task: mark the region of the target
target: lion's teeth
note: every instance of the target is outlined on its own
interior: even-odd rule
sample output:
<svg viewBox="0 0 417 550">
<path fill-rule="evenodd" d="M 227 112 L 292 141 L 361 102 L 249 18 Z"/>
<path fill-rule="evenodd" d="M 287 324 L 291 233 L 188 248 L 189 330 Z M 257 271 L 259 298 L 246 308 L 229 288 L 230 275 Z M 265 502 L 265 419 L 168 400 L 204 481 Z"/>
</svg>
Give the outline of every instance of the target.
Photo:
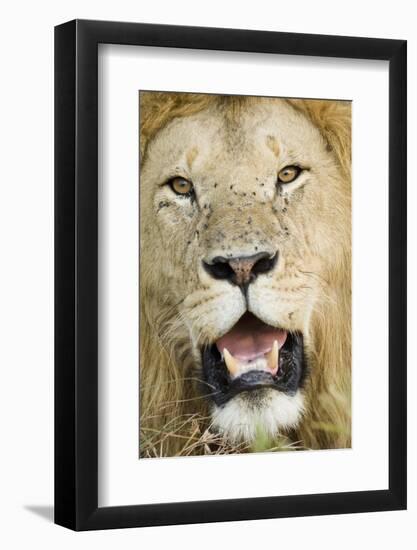
<svg viewBox="0 0 417 550">
<path fill-rule="evenodd" d="M 239 370 L 239 363 L 230 353 L 225 347 L 223 351 L 224 360 L 229 372 L 232 376 L 236 376 L 238 374 Z"/>
<path fill-rule="evenodd" d="M 250 361 L 241 361 L 233 356 L 225 347 L 223 350 L 223 360 L 232 378 L 235 378 L 249 371 L 260 371 L 269 372 L 274 376 L 278 370 L 279 345 L 277 340 L 275 340 L 271 350 L 263 356 Z"/>
<path fill-rule="evenodd" d="M 278 341 L 276 340 L 275 339 L 271 350 L 266 356 L 268 368 L 274 375 L 277 371 L 278 367 L 278 360 L 279 350 Z"/>
</svg>

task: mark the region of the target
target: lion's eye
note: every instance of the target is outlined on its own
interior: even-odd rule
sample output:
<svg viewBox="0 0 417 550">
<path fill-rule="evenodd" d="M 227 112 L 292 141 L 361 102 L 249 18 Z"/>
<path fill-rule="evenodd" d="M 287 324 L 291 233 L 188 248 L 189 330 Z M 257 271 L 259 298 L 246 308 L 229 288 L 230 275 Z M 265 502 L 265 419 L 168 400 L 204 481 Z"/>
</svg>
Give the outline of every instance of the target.
<svg viewBox="0 0 417 550">
<path fill-rule="evenodd" d="M 176 177 L 171 179 L 168 183 L 171 188 L 176 194 L 184 196 L 190 196 L 193 194 L 194 190 L 193 184 L 189 181 L 181 177 Z"/>
<path fill-rule="evenodd" d="M 297 166 L 290 165 L 285 167 L 281 170 L 279 171 L 278 176 L 278 182 L 281 183 L 285 183 L 283 184 L 289 183 L 295 180 L 299 175 L 301 171 L 301 169 Z"/>
</svg>

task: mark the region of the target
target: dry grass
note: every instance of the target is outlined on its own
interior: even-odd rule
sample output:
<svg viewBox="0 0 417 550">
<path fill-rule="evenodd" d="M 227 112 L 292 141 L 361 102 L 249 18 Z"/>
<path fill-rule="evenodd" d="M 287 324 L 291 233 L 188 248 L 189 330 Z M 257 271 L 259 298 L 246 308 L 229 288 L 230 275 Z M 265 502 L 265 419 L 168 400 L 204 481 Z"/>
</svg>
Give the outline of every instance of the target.
<svg viewBox="0 0 417 550">
<path fill-rule="evenodd" d="M 199 414 L 185 414 L 173 418 L 164 425 L 163 429 L 157 429 L 149 427 L 151 418 L 142 418 L 140 434 L 140 458 L 151 458 L 173 456 L 177 457 L 201 455 L 224 455 L 257 452 L 272 452 L 302 450 L 307 449 L 300 444 L 292 442 L 285 436 L 280 436 L 271 442 L 260 427 L 256 440 L 252 444 L 246 443 L 232 444 L 224 439 L 221 434 L 214 433 L 211 429 L 209 417 L 204 417 Z M 175 449 L 174 454 L 169 450 Z"/>
</svg>

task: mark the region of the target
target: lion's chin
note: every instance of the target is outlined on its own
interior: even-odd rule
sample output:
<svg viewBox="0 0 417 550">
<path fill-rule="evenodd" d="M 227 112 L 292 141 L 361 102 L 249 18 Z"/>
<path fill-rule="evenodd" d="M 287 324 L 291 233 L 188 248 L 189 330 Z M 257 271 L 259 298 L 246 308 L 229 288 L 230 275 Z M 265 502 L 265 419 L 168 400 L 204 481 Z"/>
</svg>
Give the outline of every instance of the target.
<svg viewBox="0 0 417 550">
<path fill-rule="evenodd" d="M 247 393 L 242 393 L 229 400 L 225 405 L 221 406 L 214 405 L 212 412 L 212 425 L 213 429 L 224 436 L 230 443 L 235 444 L 242 442 L 253 443 L 261 435 L 271 440 L 297 426 L 304 411 L 304 399 L 301 391 L 297 391 L 294 395 L 288 395 L 269 388 L 263 388 Z"/>
<path fill-rule="evenodd" d="M 285 328 L 268 325 L 247 311 L 230 330 L 216 341 L 201 350 L 205 394 L 212 403 L 212 428 L 223 435 L 230 443 L 253 442 L 261 435 L 271 440 L 297 426 L 304 409 L 302 391 L 307 369 L 307 363 L 304 351 L 304 340 L 302 332 L 289 332 Z"/>
</svg>

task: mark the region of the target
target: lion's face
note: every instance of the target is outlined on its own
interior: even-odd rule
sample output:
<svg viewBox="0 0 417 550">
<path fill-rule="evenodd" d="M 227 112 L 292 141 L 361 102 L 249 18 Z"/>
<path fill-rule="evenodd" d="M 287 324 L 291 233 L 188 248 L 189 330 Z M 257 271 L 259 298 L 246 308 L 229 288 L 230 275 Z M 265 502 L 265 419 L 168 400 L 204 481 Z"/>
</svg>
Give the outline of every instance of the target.
<svg viewBox="0 0 417 550">
<path fill-rule="evenodd" d="M 205 394 L 210 394 L 214 426 L 231 440 L 252 439 L 260 427 L 271 435 L 297 425 L 303 413 L 303 389 L 309 382 L 308 368 L 311 337 L 310 320 L 318 302 L 324 299 L 326 275 L 339 262 L 340 176 L 337 165 L 318 129 L 284 100 L 258 99 L 237 113 L 225 104 L 213 105 L 195 115 L 174 119 L 158 133 L 149 144 L 141 171 L 142 267 L 155 275 L 148 291 L 173 312 L 172 332 L 192 356 Z"/>
</svg>

